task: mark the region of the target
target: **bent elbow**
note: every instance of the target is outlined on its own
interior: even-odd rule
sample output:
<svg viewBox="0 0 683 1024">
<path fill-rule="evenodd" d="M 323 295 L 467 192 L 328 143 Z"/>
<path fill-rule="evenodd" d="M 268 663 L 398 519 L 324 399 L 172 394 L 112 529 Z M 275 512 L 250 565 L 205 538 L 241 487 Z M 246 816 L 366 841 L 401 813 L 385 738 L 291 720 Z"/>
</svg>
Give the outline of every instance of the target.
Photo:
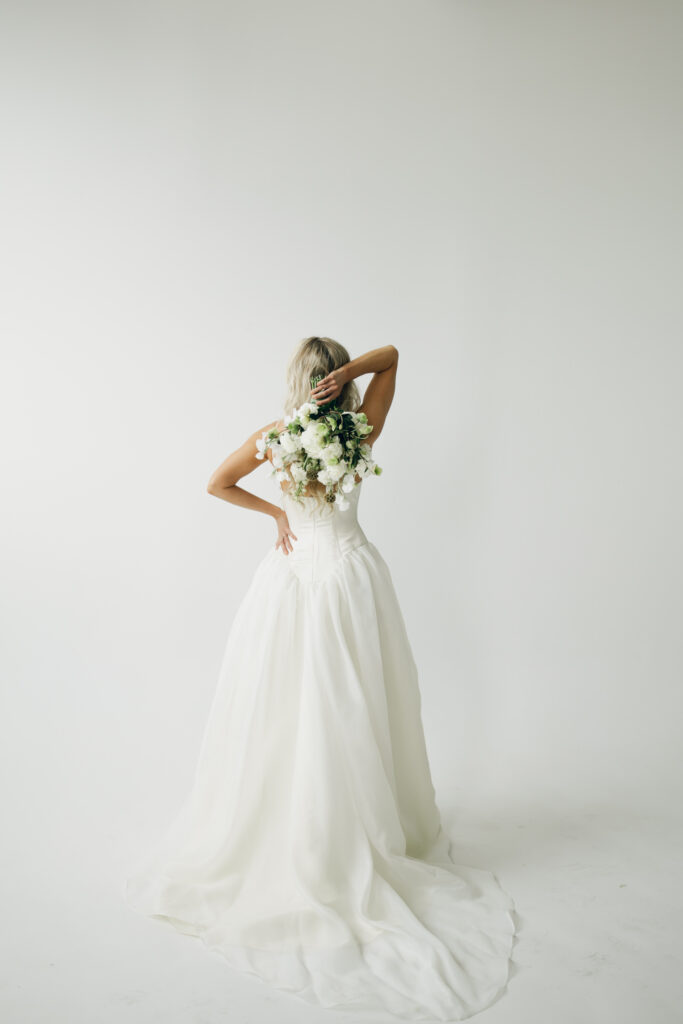
<svg viewBox="0 0 683 1024">
<path fill-rule="evenodd" d="M 210 480 L 207 486 L 207 492 L 212 495 L 220 497 L 229 489 L 236 485 L 231 481 L 221 481 L 221 482 Z"/>
</svg>

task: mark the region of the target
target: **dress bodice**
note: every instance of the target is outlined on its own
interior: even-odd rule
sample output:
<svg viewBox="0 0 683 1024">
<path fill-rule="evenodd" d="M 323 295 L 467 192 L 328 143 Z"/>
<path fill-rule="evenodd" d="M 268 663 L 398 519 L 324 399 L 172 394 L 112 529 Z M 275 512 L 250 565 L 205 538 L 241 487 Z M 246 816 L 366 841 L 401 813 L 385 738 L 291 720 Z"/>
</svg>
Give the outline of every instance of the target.
<svg viewBox="0 0 683 1024">
<path fill-rule="evenodd" d="M 282 506 L 286 512 L 290 526 L 297 539 L 292 541 L 293 551 L 285 556 L 288 560 L 291 568 L 300 579 L 311 582 L 323 579 L 346 553 L 367 542 L 367 538 L 358 521 L 357 511 L 362 482 L 345 495 L 349 503 L 347 508 L 341 510 L 337 503 L 320 503 L 310 495 L 298 500 L 292 497 L 286 490 L 282 490 Z"/>
</svg>

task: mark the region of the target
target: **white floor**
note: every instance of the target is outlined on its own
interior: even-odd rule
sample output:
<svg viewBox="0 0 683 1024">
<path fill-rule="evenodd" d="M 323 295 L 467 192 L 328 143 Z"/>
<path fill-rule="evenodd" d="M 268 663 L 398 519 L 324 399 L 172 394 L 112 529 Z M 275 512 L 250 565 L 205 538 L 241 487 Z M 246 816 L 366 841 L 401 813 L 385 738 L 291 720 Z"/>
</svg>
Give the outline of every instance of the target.
<svg viewBox="0 0 683 1024">
<path fill-rule="evenodd" d="M 664 814 L 586 802 L 584 809 L 560 811 L 543 806 L 489 807 L 469 811 L 441 798 L 444 821 L 464 862 L 492 869 L 516 901 L 519 926 L 508 989 L 495 1004 L 476 1018 L 494 1024 L 613 1024 L 676 1024 L 683 1019 L 681 975 L 682 933 L 680 867 L 683 833 L 682 822 Z M 9 907 L 3 910 L 3 982 L 0 1005 L 5 1024 L 123 1024 L 238 1024 L 255 1021 L 282 1024 L 354 1019 L 345 1014 L 313 1008 L 292 996 L 270 991 L 257 979 L 236 974 L 197 939 L 181 935 L 167 925 L 133 914 L 120 899 L 120 884 L 133 856 L 128 838 L 117 838 L 94 820 L 82 846 L 69 850 L 66 844 L 14 861 Z M 355 1019 L 375 1022 L 392 1018 L 366 1015 Z M 448 809 L 458 806 L 457 817 Z"/>
</svg>

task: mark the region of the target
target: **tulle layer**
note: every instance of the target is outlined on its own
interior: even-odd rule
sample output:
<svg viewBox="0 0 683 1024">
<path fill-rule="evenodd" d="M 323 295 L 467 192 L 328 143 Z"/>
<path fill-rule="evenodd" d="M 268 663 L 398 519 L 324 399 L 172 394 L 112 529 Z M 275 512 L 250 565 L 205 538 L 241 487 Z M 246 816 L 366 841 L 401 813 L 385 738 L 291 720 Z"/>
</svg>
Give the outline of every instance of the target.
<svg viewBox="0 0 683 1024">
<path fill-rule="evenodd" d="M 513 902 L 491 872 L 453 863 L 435 798 L 425 744 L 417 670 L 388 566 L 373 542 L 366 541 L 343 553 L 323 579 L 303 581 L 281 551 L 272 548 L 260 562 L 231 626 L 191 791 L 172 826 L 147 860 L 125 881 L 124 894 L 131 907 L 199 938 L 237 969 L 255 974 L 268 984 L 319 1005 L 357 1011 L 383 1010 L 411 1020 L 461 1020 L 490 1005 L 506 985 L 514 933 Z"/>
</svg>

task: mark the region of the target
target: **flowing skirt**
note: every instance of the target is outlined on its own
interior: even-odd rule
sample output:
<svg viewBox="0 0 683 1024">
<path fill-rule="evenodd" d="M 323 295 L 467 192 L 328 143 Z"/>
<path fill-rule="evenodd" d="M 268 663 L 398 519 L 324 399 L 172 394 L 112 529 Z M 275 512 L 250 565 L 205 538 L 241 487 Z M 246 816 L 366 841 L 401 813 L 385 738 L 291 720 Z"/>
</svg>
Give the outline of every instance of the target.
<svg viewBox="0 0 683 1024">
<path fill-rule="evenodd" d="M 423 732 L 418 674 L 389 568 L 376 546 L 370 540 L 345 553 L 324 580 L 302 582 L 279 549 L 271 548 L 259 564 L 231 626 L 190 794 L 156 849 L 124 882 L 124 898 L 135 911 L 164 920 L 180 931 L 198 937 L 236 969 L 256 974 L 267 984 L 318 1005 L 356 1012 L 382 1010 L 408 1020 L 461 1020 L 489 1006 L 506 987 L 514 933 L 513 902 L 490 871 L 454 864 L 435 798 Z"/>
</svg>

